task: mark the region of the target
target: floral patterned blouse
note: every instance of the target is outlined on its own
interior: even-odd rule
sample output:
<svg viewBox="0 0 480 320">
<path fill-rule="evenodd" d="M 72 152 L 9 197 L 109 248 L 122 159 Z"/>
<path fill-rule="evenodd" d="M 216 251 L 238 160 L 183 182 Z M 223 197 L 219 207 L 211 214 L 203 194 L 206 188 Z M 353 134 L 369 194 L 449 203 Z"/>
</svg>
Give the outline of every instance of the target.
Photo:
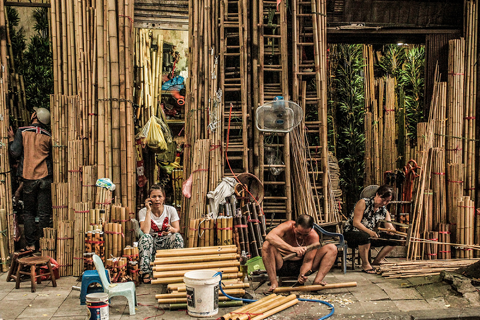
<svg viewBox="0 0 480 320">
<path fill-rule="evenodd" d="M 375 228 L 379 220 L 383 220 L 386 219 L 387 211 L 386 207 L 384 206 L 374 211 L 374 197 L 370 198 L 364 198 L 365 202 L 365 208 L 361 222 L 364 226 L 371 230 Z M 353 226 L 354 210 L 353 210 L 349 218 L 346 223 L 344 228 L 344 232 L 353 231 L 361 231 Z"/>
</svg>

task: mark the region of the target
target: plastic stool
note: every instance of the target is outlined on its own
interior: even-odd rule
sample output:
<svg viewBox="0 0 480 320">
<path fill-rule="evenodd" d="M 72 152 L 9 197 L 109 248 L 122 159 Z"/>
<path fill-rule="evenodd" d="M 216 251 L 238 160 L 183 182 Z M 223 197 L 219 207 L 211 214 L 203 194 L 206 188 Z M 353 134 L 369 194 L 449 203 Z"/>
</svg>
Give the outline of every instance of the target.
<svg viewBox="0 0 480 320">
<path fill-rule="evenodd" d="M 80 299 L 80 304 L 85 306 L 86 302 L 86 295 L 95 291 L 92 291 L 88 292 L 88 288 L 90 284 L 95 283 L 99 283 L 102 287 L 101 293 L 102 291 L 103 293 L 103 288 L 101 280 L 97 271 L 98 270 L 86 270 L 83 275 L 82 278 L 81 290 Z M 110 282 L 110 279 L 108 270 L 105 270 L 106 277 Z"/>
</svg>

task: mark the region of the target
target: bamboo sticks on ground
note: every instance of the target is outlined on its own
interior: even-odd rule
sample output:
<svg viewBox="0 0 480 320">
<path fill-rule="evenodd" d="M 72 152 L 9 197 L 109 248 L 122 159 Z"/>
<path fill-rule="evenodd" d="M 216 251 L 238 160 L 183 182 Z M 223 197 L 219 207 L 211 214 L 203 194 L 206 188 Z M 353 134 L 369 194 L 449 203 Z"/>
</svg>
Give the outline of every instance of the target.
<svg viewBox="0 0 480 320">
<path fill-rule="evenodd" d="M 427 276 L 436 275 L 443 271 L 457 270 L 460 267 L 469 265 L 477 261 L 479 259 L 462 259 L 442 260 L 433 260 L 415 261 L 395 263 L 390 263 L 382 264 L 378 270 L 377 273 L 382 275 L 383 277 L 392 278 L 404 278 L 422 276 Z"/>
<path fill-rule="evenodd" d="M 250 304 L 240 308 L 230 313 L 227 313 L 219 319 L 226 320 L 237 319 L 242 320 L 251 319 L 257 320 L 264 319 L 273 315 L 274 314 L 284 310 L 298 303 L 296 295 L 292 294 L 286 297 L 280 296 L 275 295 L 277 294 L 272 294 L 268 296 Z"/>
</svg>

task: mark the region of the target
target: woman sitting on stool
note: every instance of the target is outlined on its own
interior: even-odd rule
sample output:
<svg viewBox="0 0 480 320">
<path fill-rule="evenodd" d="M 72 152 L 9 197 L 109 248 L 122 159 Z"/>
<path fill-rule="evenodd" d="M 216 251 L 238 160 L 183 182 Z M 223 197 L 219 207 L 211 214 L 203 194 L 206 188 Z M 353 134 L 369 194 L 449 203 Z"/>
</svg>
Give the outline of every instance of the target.
<svg viewBox="0 0 480 320">
<path fill-rule="evenodd" d="M 164 204 L 165 198 L 165 190 L 160 186 L 155 184 L 150 187 L 149 196 L 145 202 L 146 207 L 139 211 L 139 216 L 140 228 L 143 233 L 138 243 L 140 260 L 140 272 L 142 273 L 144 283 L 150 283 L 152 270 L 151 263 L 155 258 L 156 251 L 162 249 L 172 249 L 183 248 L 184 244 L 182 236 L 178 233 L 180 230 L 178 213 L 175 208 Z"/>
<path fill-rule="evenodd" d="M 383 260 L 394 248 L 398 243 L 394 241 L 375 239 L 380 237 L 374 230 L 380 220 L 391 221 L 391 216 L 386 207 L 393 197 L 393 191 L 389 186 L 385 185 L 378 188 L 378 189 L 373 197 L 360 199 L 357 203 L 353 211 L 344 228 L 344 237 L 349 247 L 353 248 L 358 246 L 358 250 L 362 263 L 362 268 L 364 272 L 371 274 L 376 272 L 370 263 L 368 255 L 371 246 L 376 247 L 383 247 L 372 263 L 374 265 L 379 265 Z M 385 223 L 385 228 L 395 230 L 394 226 L 390 223 Z M 396 239 L 397 237 L 385 234 L 381 238 L 392 239 Z"/>
</svg>

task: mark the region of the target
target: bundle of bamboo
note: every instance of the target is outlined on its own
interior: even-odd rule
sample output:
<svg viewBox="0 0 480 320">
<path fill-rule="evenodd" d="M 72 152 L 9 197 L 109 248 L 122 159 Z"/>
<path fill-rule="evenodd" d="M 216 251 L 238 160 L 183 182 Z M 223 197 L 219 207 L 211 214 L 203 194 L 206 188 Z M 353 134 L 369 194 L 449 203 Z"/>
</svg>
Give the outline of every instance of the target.
<svg viewBox="0 0 480 320">
<path fill-rule="evenodd" d="M 463 137 L 466 137 L 463 141 L 463 158 L 465 166 L 464 188 L 466 193 L 471 199 L 475 200 L 475 184 L 476 180 L 475 167 L 475 143 L 477 91 L 477 55 L 478 45 L 477 41 L 478 23 L 478 14 L 476 8 L 478 1 L 465 1 L 466 9 L 465 18 L 465 60 L 464 109 L 464 122 Z"/>
<path fill-rule="evenodd" d="M 106 188 L 100 187 L 97 190 L 95 204 L 95 209 L 99 209 L 101 214 L 101 210 L 103 210 L 105 214 L 104 219 L 105 220 L 101 220 L 105 222 L 112 220 L 111 219 L 110 213 L 112 201 L 112 192 Z"/>
<path fill-rule="evenodd" d="M 14 229 L 13 226 L 13 208 L 12 195 L 13 193 L 11 189 L 12 183 L 12 179 L 10 171 L 10 164 L 8 146 L 8 136 L 7 131 L 10 126 L 9 121 L 9 115 L 6 98 L 8 89 L 6 75 L 3 67 L 0 76 L 0 159 L 0 210 L 2 210 L 1 216 L 2 232 L 0 246 L 0 251 L 5 251 L 2 257 L 2 270 L 5 271 L 6 265 L 6 260 L 9 252 L 13 252 L 14 245 L 13 236 Z M 7 237 L 3 230 L 7 230 L 8 235 Z"/>
<path fill-rule="evenodd" d="M 43 257 L 44 256 L 48 256 L 55 259 L 56 243 L 56 229 L 52 228 L 44 228 L 43 231 L 44 236 L 40 239 L 40 249 Z"/>
<path fill-rule="evenodd" d="M 106 259 L 105 268 L 110 271 L 111 279 L 111 281 L 115 283 L 118 282 L 123 282 L 128 281 L 127 276 L 127 258 L 116 258 Z"/>
<path fill-rule="evenodd" d="M 85 252 L 84 257 L 85 267 L 84 265 L 85 270 L 91 270 L 95 269 L 92 256 L 95 254 L 101 258 L 105 264 L 105 246 L 104 233 L 98 229 L 93 231 L 89 231 L 85 233 Z"/>
<path fill-rule="evenodd" d="M 128 275 L 132 281 L 136 282 L 134 283 L 139 283 L 139 251 L 138 247 L 136 247 L 126 246 L 123 251 L 124 253 L 122 257 L 127 258 L 128 262 L 127 271 L 128 271 Z"/>
<path fill-rule="evenodd" d="M 187 222 L 191 219 L 197 219 L 205 216 L 206 202 L 206 196 L 208 189 L 208 178 L 209 158 L 210 140 L 206 139 L 202 139 L 195 141 L 192 165 L 192 172 L 193 178 L 192 189 L 190 201 L 190 207 L 188 211 Z"/>
<path fill-rule="evenodd" d="M 456 249 L 456 258 L 473 258 L 473 252 L 471 248 L 465 247 L 461 247 L 461 244 L 470 245 L 474 245 L 474 225 L 475 211 L 474 202 L 467 196 L 461 197 L 457 204 L 458 204 L 458 216 L 456 230 L 457 240 L 456 242 L 460 244 Z"/>
<path fill-rule="evenodd" d="M 172 172 L 172 182 L 173 196 L 173 200 L 172 205 L 176 207 L 181 207 L 182 203 L 182 194 L 183 174 L 183 169 L 179 168 L 175 168 Z"/>
<path fill-rule="evenodd" d="M 105 243 L 105 252 L 107 257 L 113 257 L 117 258 L 122 256 L 122 241 L 124 237 L 122 230 L 122 225 L 119 223 L 107 223 L 104 225 Z"/>
<path fill-rule="evenodd" d="M 67 118 L 68 112 L 65 112 L 71 108 L 68 102 L 67 96 L 59 95 L 55 94 L 50 96 L 51 123 L 52 135 L 52 145 L 53 173 L 54 183 L 62 183 L 67 181 L 67 165 L 68 161 L 67 157 L 68 137 L 68 125 Z"/>
<path fill-rule="evenodd" d="M 445 151 L 441 148 L 433 148 L 432 151 L 432 183 L 431 181 L 433 196 L 433 202 L 432 207 L 433 213 L 433 227 L 436 228 L 439 223 L 447 223 L 447 215 L 446 200 L 447 196 L 446 192 L 445 169 Z"/>
<path fill-rule="evenodd" d="M 238 319 L 243 320 L 250 319 L 255 320 L 259 320 L 267 318 L 298 303 L 296 295 L 292 294 L 286 297 L 282 296 L 277 296 L 276 294 L 272 294 L 268 296 L 258 300 L 250 304 L 235 310 L 235 311 L 226 314 L 219 319 L 226 320 L 234 320 Z"/>
<path fill-rule="evenodd" d="M 418 261 L 395 263 L 390 263 L 382 264 L 378 270 L 377 273 L 382 275 L 383 277 L 392 278 L 405 278 L 423 276 L 439 275 L 441 271 L 452 271 L 464 266 L 470 265 L 478 260 L 475 259 L 453 259 L 451 260 L 440 260 Z"/>
<path fill-rule="evenodd" d="M 85 234 L 88 229 L 88 220 L 89 208 L 90 204 L 81 202 L 75 204 L 74 219 L 74 242 L 73 265 L 73 276 L 79 276 L 83 273 L 84 267 L 85 238 Z"/>
<path fill-rule="evenodd" d="M 68 189 L 68 183 L 54 183 L 51 185 L 52 201 L 53 223 L 54 228 L 57 228 L 59 222 L 69 220 L 68 199 L 69 194 Z"/>
<path fill-rule="evenodd" d="M 383 140 L 383 168 L 382 172 L 390 171 L 394 172 L 396 165 L 396 152 L 395 141 L 396 133 L 393 128 L 396 128 L 395 121 L 395 116 L 396 112 L 395 107 L 396 103 L 395 88 L 395 78 L 387 77 L 385 84 L 386 85 L 385 108 Z"/>
<path fill-rule="evenodd" d="M 73 221 L 59 221 L 57 231 L 57 255 L 56 259 L 59 265 L 59 276 L 69 276 L 73 274 L 73 261 L 74 247 L 73 249 L 74 230 Z"/>
<path fill-rule="evenodd" d="M 454 39 L 449 41 L 448 71 L 447 99 L 447 119 L 446 154 L 446 163 L 462 163 L 463 154 L 461 150 L 463 144 L 462 139 L 462 135 L 464 119 L 464 74 L 465 70 L 464 66 L 465 60 L 464 61 L 465 43 L 464 38 L 459 39 Z M 463 180 L 463 174 L 460 179 Z M 452 203 L 456 204 L 456 200 Z"/>
<path fill-rule="evenodd" d="M 94 166 L 82 166 L 82 203 L 89 203 L 93 208 L 95 200 L 97 173 L 97 168 L 94 164 Z"/>
<path fill-rule="evenodd" d="M 81 202 L 82 194 L 82 178 L 83 154 L 83 140 L 70 140 L 68 143 L 68 203 L 69 210 L 68 215 L 68 220 L 73 221 L 75 216 L 74 212 L 75 210 L 75 204 Z"/>
<path fill-rule="evenodd" d="M 450 228 L 450 224 L 441 223 L 440 222 L 438 226 L 439 242 L 442 244 L 439 244 L 438 258 L 441 259 L 451 259 L 451 247 L 449 243 L 450 243 L 450 234 L 451 236 Z"/>
<path fill-rule="evenodd" d="M 438 258 L 438 246 L 440 245 L 433 243 L 426 243 L 424 248 L 425 256 L 424 254 L 425 260 L 434 260 Z M 439 240 L 438 237 L 439 233 L 436 231 L 430 231 L 424 233 L 424 238 L 430 241 L 434 242 Z"/>
<path fill-rule="evenodd" d="M 446 168 L 447 178 L 447 190 L 448 222 L 451 224 L 456 224 L 458 220 L 458 207 L 457 203 L 463 195 L 464 163 L 448 163 Z M 457 239 L 456 238 L 454 233 L 453 239 Z"/>
<path fill-rule="evenodd" d="M 9 269 L 7 267 L 8 247 L 8 239 L 6 236 L 6 231 L 8 229 L 7 224 L 6 210 L 4 209 L 0 209 L 0 229 L 2 230 L 6 230 L 1 232 L 0 237 L 0 262 L 2 266 L 2 271 L 5 272 Z"/>
<path fill-rule="evenodd" d="M 165 250 L 159 250 L 157 251 L 153 269 L 153 284 L 170 284 L 183 282 L 183 276 L 186 272 L 199 269 L 207 269 L 226 272 L 221 276 L 225 279 L 235 279 L 241 277 L 242 273 L 238 271 L 239 267 L 237 249 L 233 244 L 228 246 L 218 246 Z"/>
</svg>

